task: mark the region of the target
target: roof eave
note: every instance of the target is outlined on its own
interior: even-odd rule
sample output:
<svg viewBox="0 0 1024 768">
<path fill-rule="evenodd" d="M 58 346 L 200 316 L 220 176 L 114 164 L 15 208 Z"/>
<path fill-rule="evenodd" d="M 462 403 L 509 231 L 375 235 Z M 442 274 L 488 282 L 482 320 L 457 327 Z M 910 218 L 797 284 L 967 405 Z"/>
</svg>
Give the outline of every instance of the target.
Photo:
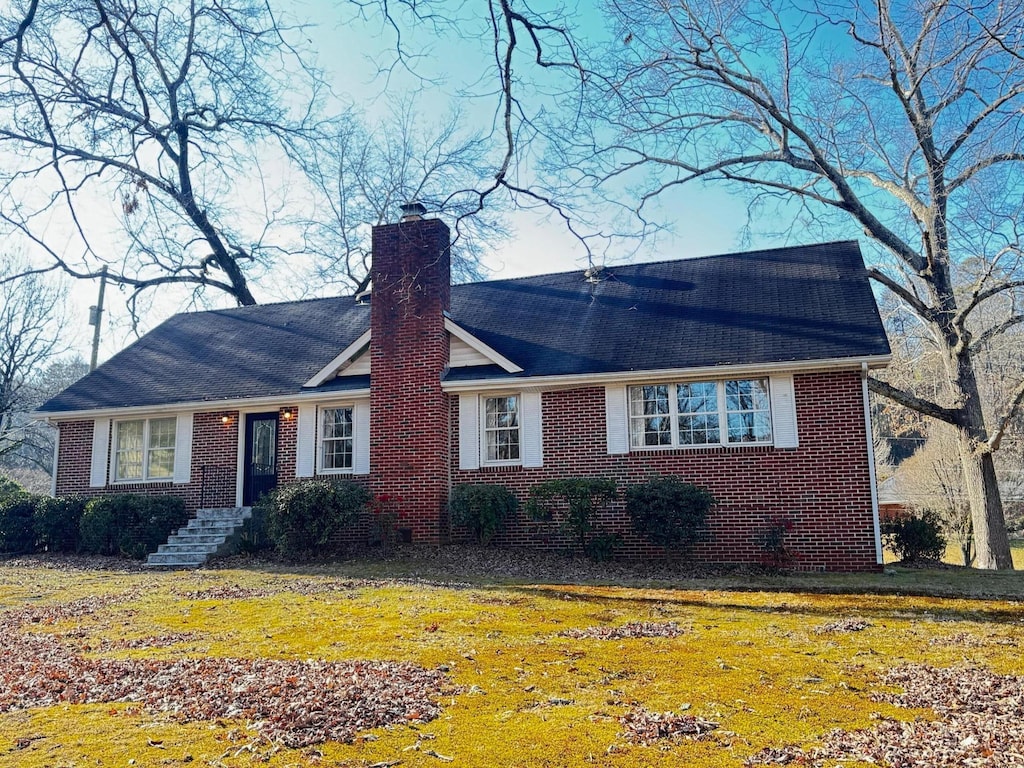
<svg viewBox="0 0 1024 768">
<path fill-rule="evenodd" d="M 253 411 L 272 406 L 300 405 L 311 402 L 326 402 L 370 398 L 370 389 L 364 387 L 350 390 L 341 389 L 322 391 L 305 391 L 264 396 L 257 398 L 238 398 L 219 400 L 188 401 L 162 404 L 99 408 L 65 411 L 34 411 L 28 415 L 38 421 L 72 420 L 142 414 L 213 412 L 227 410 Z"/>
<path fill-rule="evenodd" d="M 609 384 L 626 384 L 660 379 L 713 377 L 718 378 L 743 375 L 758 375 L 822 370 L 859 369 L 865 364 L 872 369 L 885 367 L 891 361 L 891 354 L 842 358 L 794 361 L 782 361 L 754 364 L 722 365 L 691 368 L 667 368 L 566 375 L 494 377 L 441 383 L 444 390 L 451 393 L 515 388 L 540 389 Z"/>
</svg>

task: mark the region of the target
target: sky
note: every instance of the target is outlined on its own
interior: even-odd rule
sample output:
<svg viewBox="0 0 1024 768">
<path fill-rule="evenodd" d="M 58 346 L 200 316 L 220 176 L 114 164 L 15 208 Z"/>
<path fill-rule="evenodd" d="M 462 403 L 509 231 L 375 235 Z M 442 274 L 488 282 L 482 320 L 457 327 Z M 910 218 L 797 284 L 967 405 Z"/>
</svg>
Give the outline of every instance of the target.
<svg viewBox="0 0 1024 768">
<path fill-rule="evenodd" d="M 487 38 L 479 29 L 459 29 L 456 37 L 433 38 L 431 34 L 403 30 L 408 50 L 427 51 L 415 64 L 419 79 L 397 68 L 385 79 L 380 76 L 379 64 L 389 60 L 394 50 L 394 36 L 380 20 L 354 18 L 350 6 L 330 0 L 296 0 L 287 9 L 296 17 L 316 20 L 306 31 L 308 43 L 338 97 L 338 109 L 350 101 L 371 116 L 386 114 L 388 99 L 414 91 L 421 109 L 425 105 L 443 114 L 458 104 L 467 119 L 486 129 L 492 124 L 494 105 L 489 54 L 481 41 Z M 661 234 L 638 252 L 622 250 L 610 254 L 609 262 L 687 258 L 775 244 L 755 235 L 740 242 L 747 216 L 744 202 L 718 189 L 695 186 L 675 191 L 661 202 L 661 217 L 673 231 Z M 484 255 L 483 264 L 490 278 L 505 278 L 586 268 L 588 259 L 583 248 L 557 218 L 544 211 L 517 211 L 508 217 L 512 237 Z M 89 359 L 93 331 L 86 323 L 90 305 L 97 303 L 97 281 L 77 281 L 73 286 L 67 311 L 72 318 L 67 336 L 71 353 Z M 101 362 L 137 338 L 131 329 L 123 293 L 108 285 L 100 353 Z M 577 35 L 583 40 L 604 34 L 598 15 L 589 0 L 582 0 L 576 9 Z M 144 331 L 177 309 L 178 305 L 155 302 L 142 327 Z M 261 294 L 258 282 L 253 292 Z M 466 92 L 478 94 L 467 99 Z"/>
</svg>

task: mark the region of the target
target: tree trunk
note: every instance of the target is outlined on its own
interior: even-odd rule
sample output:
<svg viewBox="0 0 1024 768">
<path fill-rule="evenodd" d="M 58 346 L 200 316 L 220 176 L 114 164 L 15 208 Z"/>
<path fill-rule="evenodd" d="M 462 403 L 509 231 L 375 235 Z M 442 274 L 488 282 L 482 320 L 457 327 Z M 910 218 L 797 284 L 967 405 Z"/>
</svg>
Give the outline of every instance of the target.
<svg viewBox="0 0 1024 768">
<path fill-rule="evenodd" d="M 992 454 L 984 443 L 980 444 L 969 435 L 967 430 L 962 429 L 957 432 L 965 485 L 964 490 L 970 504 L 976 551 L 976 567 L 986 569 L 1013 569 L 1012 560 Z"/>
</svg>

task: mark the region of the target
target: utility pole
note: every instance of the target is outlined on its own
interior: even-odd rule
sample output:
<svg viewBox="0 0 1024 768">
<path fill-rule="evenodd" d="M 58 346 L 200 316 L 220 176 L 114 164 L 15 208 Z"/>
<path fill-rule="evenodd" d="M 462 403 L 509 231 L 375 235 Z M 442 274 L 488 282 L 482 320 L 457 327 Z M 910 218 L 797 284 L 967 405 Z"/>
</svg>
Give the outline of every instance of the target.
<svg viewBox="0 0 1024 768">
<path fill-rule="evenodd" d="M 90 309 L 89 324 L 94 326 L 94 330 L 90 366 L 90 372 L 96 369 L 98 360 L 98 351 L 100 339 L 101 325 L 101 321 L 103 310 L 105 286 L 108 268 L 105 264 L 101 270 L 99 292 L 97 305 L 91 306 Z"/>
</svg>

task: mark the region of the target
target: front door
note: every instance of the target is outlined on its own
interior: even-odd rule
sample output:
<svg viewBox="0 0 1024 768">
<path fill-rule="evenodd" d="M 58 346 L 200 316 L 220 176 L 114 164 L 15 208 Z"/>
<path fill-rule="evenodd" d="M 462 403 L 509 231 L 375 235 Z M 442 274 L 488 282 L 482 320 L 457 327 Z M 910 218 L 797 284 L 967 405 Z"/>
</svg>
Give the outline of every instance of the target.
<svg viewBox="0 0 1024 768">
<path fill-rule="evenodd" d="M 265 494 L 276 487 L 277 483 L 276 445 L 278 420 L 278 412 L 246 414 L 243 498 L 243 506 L 250 506 Z"/>
</svg>

